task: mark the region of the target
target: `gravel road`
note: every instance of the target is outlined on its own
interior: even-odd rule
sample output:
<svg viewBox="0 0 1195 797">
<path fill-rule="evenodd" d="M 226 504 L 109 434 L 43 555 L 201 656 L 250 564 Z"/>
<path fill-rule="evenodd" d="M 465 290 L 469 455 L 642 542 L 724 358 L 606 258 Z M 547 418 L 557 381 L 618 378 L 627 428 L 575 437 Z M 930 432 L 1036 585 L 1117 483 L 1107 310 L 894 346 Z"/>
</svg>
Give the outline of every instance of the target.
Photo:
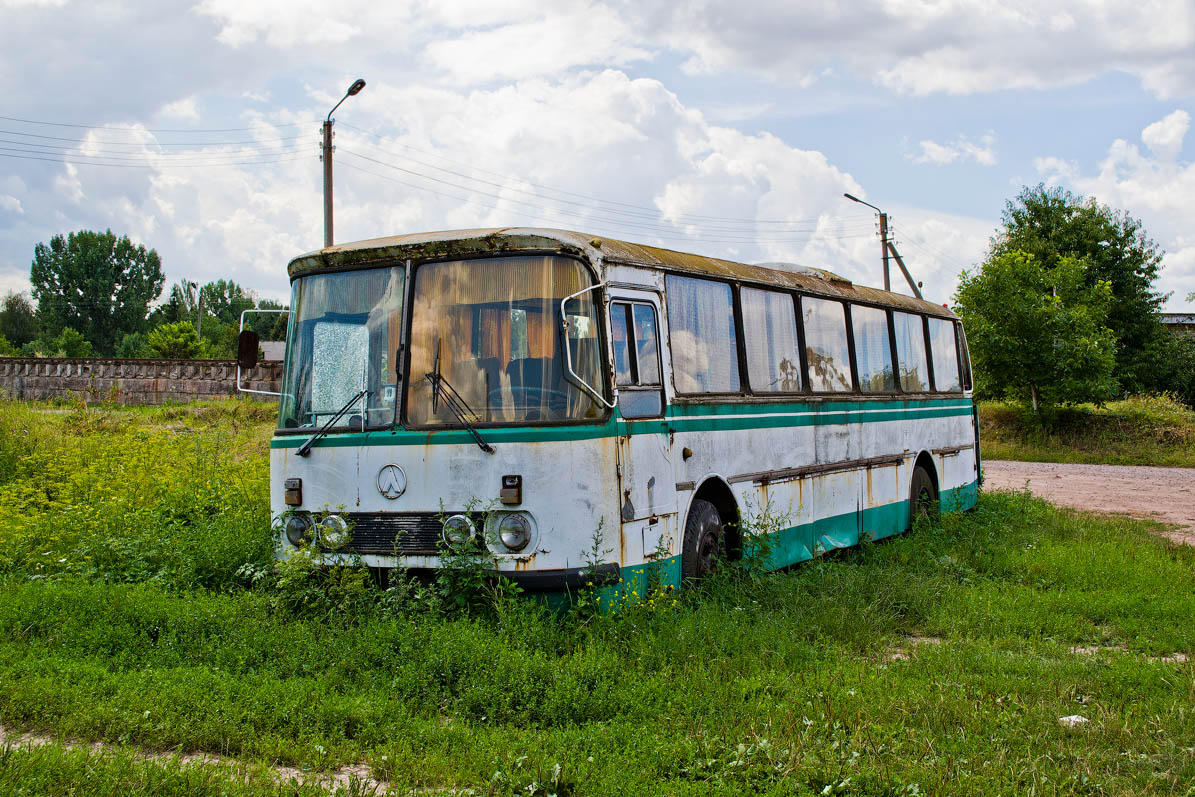
<svg viewBox="0 0 1195 797">
<path fill-rule="evenodd" d="M 1124 514 L 1159 521 L 1176 527 L 1162 533 L 1180 543 L 1195 545 L 1195 468 L 1099 465 L 984 460 L 984 487 L 990 489 L 1028 489 L 1034 494 L 1058 504 L 1089 511 Z"/>
</svg>

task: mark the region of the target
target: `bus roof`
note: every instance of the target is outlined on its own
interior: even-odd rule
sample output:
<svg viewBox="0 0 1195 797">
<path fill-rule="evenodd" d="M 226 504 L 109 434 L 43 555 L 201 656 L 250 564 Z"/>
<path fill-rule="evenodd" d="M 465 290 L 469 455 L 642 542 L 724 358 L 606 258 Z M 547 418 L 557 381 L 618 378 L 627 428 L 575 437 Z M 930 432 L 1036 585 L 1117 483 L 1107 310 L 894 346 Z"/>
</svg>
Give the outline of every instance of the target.
<svg viewBox="0 0 1195 797">
<path fill-rule="evenodd" d="M 436 259 L 534 251 L 552 251 L 583 256 L 592 262 L 646 266 L 700 276 L 721 278 L 766 286 L 777 286 L 809 293 L 887 305 L 945 317 L 955 317 L 954 313 L 944 306 L 902 294 L 858 285 L 829 271 L 792 264 L 748 264 L 628 242 L 567 230 L 510 227 L 415 233 L 340 244 L 298 256 L 289 263 L 288 272 L 291 278 L 318 272 L 363 267 L 379 261 Z"/>
</svg>

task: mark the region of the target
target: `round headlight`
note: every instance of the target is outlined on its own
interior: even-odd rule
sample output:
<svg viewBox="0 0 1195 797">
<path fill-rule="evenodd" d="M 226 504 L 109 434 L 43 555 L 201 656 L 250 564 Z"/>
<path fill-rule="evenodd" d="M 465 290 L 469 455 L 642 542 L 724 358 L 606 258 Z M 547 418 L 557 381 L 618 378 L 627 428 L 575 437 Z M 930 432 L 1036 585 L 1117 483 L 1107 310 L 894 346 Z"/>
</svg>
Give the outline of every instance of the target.
<svg viewBox="0 0 1195 797">
<path fill-rule="evenodd" d="M 475 537 L 475 528 L 470 519 L 463 515 L 454 515 L 444 522 L 442 533 L 446 543 L 453 546 L 463 544 Z"/>
<path fill-rule="evenodd" d="M 297 547 L 305 542 L 310 540 L 313 523 L 309 515 L 302 513 L 295 513 L 290 516 L 286 522 L 285 527 L 285 533 L 288 541 L 293 545 Z"/>
<path fill-rule="evenodd" d="M 519 551 L 526 547 L 531 538 L 531 529 L 530 522 L 523 516 L 519 514 L 508 514 L 499 522 L 498 529 L 499 539 L 506 548 L 512 551 Z"/>
<path fill-rule="evenodd" d="M 337 550 L 346 546 L 351 538 L 346 521 L 338 515 L 330 514 L 319 521 L 319 539 L 321 546 L 327 550 Z"/>
</svg>

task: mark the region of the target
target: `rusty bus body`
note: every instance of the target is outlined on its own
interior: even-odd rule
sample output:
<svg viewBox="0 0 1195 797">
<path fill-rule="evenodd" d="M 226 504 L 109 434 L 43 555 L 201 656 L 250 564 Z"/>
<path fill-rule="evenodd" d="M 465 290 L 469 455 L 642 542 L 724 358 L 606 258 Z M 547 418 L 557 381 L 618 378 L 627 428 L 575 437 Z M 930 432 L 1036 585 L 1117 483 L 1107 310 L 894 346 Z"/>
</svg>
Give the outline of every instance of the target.
<svg viewBox="0 0 1195 797">
<path fill-rule="evenodd" d="M 852 284 L 826 271 L 741 264 L 559 230 L 495 229 L 407 235 L 331 247 L 295 258 L 288 267 L 294 289 L 279 427 L 271 443 L 271 511 L 284 525 L 282 556 L 299 544 L 321 544 L 320 536 L 373 568 L 437 568 L 448 518 L 452 534 L 484 534 L 496 570 L 533 591 L 570 589 L 592 576 L 636 578 L 652 566 L 670 583 L 704 572 L 711 553 L 742 554 L 739 523 L 767 510 L 783 521 L 768 526 L 768 566 L 782 567 L 832 549 L 904 531 L 917 501 L 940 499 L 943 508 L 968 508 L 976 501 L 979 461 L 965 339 L 953 313 L 929 302 Z M 600 531 L 604 555 L 598 569 L 585 559 Z M 489 506 L 487 529 L 468 509 Z M 342 409 L 325 434 L 316 432 Z"/>
</svg>

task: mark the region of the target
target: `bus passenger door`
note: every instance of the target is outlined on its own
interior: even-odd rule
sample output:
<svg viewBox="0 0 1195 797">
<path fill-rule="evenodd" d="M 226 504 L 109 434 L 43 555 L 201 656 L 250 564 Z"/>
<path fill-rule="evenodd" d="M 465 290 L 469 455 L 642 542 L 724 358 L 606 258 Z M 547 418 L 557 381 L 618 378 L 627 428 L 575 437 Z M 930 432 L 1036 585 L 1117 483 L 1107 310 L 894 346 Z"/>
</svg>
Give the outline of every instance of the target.
<svg viewBox="0 0 1195 797">
<path fill-rule="evenodd" d="M 677 503 L 672 460 L 672 435 L 665 417 L 665 400 L 660 353 L 660 297 L 651 291 L 611 291 L 610 324 L 618 408 L 618 461 L 620 516 L 620 556 L 624 567 L 666 557 L 679 550 L 675 538 Z"/>
</svg>

